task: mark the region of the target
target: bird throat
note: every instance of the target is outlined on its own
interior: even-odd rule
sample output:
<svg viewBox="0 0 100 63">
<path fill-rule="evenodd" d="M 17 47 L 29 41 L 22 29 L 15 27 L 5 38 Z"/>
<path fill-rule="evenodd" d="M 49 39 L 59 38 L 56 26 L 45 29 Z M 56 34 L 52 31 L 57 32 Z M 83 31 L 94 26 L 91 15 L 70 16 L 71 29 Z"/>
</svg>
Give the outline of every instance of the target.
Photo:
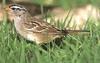
<svg viewBox="0 0 100 63">
<path fill-rule="evenodd" d="M 21 24 L 23 20 L 22 19 L 20 16 L 18 16 L 14 18 L 14 23 L 16 30 L 20 31 L 20 30 L 22 26 L 22 24 Z"/>
</svg>

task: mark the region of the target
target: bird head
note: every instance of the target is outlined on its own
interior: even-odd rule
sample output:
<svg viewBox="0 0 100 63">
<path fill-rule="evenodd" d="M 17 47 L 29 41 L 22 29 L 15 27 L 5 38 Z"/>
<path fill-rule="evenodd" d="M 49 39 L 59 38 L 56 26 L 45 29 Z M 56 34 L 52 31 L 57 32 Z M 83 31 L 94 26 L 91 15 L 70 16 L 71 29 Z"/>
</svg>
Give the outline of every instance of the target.
<svg viewBox="0 0 100 63">
<path fill-rule="evenodd" d="M 19 16 L 24 14 L 27 13 L 27 9 L 23 6 L 16 4 L 12 4 L 8 5 L 5 9 L 7 11 L 8 15 Z"/>
</svg>

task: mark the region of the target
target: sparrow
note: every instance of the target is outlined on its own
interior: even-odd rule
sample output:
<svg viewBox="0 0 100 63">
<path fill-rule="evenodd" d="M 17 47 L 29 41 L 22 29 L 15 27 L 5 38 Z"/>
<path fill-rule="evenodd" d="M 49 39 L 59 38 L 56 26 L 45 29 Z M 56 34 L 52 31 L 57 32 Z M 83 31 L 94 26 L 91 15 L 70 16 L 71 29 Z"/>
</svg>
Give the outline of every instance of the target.
<svg viewBox="0 0 100 63">
<path fill-rule="evenodd" d="M 55 26 L 50 24 L 51 23 L 46 23 L 48 22 L 44 21 L 41 19 L 36 18 L 32 16 L 31 15 L 25 7 L 21 5 L 17 4 L 11 4 L 5 8 L 9 16 L 13 16 L 14 25 L 17 32 L 19 34 L 23 37 L 28 40 L 36 43 L 37 44 L 42 44 L 51 42 L 51 41 L 56 39 L 57 38 L 63 37 L 69 34 L 69 33 L 80 32 L 87 32 L 87 30 L 68 30 L 64 29 L 66 30 L 61 30 L 56 27 Z"/>
</svg>

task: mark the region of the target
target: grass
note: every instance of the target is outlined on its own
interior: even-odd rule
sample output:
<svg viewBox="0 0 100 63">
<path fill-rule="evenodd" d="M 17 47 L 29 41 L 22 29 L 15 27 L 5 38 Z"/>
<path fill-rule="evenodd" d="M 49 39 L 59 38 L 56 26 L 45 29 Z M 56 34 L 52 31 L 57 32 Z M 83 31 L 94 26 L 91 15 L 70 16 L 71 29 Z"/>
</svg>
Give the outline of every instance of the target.
<svg viewBox="0 0 100 63">
<path fill-rule="evenodd" d="M 63 47 L 60 47 L 55 44 L 51 47 L 53 48 L 48 47 L 48 51 L 44 50 L 41 46 L 34 44 L 29 43 L 24 39 L 21 37 L 18 38 L 18 34 L 16 34 L 16 32 L 12 24 L 6 23 L 6 22 L 5 20 L 2 24 L 1 22 L 0 40 L 0 63 L 99 63 L 100 61 L 100 26 L 96 26 L 93 24 L 89 23 L 88 27 L 86 28 L 90 30 L 90 34 L 84 35 L 85 34 L 72 35 L 68 35 L 68 36 L 63 38 L 64 45 L 61 46 Z"/>
<path fill-rule="evenodd" d="M 0 63 L 99 63 L 100 61 L 100 23 L 99 26 L 96 26 L 92 23 L 87 23 L 89 24 L 85 27 L 90 30 L 90 34 L 84 35 L 85 34 L 72 35 L 68 35 L 68 36 L 63 38 L 62 42 L 65 44 L 61 45 L 63 47 L 60 47 L 53 43 L 53 44 L 52 48 L 47 45 L 45 46 L 48 46 L 48 51 L 45 50 L 40 46 L 33 43 L 32 45 L 32 43 L 28 43 L 28 41 L 19 36 L 18 35 L 15 30 L 13 25 L 9 23 L 6 22 L 6 20 L 4 20 L 3 23 L 0 24 L 0 30 L 1 28 L 0 33 Z"/>
</svg>

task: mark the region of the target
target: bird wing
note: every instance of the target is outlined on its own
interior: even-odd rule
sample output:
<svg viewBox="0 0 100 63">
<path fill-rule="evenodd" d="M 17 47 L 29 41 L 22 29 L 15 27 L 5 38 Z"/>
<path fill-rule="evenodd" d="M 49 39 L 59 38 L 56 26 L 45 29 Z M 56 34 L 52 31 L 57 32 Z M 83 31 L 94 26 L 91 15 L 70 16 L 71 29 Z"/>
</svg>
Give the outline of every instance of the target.
<svg viewBox="0 0 100 63">
<path fill-rule="evenodd" d="M 46 22 L 39 19 L 33 18 L 31 19 L 29 19 L 31 20 L 24 23 L 25 25 L 24 24 L 25 27 L 24 28 L 29 31 L 31 31 L 35 33 L 42 33 L 55 34 L 61 34 L 61 31 L 52 25 Z"/>
</svg>

